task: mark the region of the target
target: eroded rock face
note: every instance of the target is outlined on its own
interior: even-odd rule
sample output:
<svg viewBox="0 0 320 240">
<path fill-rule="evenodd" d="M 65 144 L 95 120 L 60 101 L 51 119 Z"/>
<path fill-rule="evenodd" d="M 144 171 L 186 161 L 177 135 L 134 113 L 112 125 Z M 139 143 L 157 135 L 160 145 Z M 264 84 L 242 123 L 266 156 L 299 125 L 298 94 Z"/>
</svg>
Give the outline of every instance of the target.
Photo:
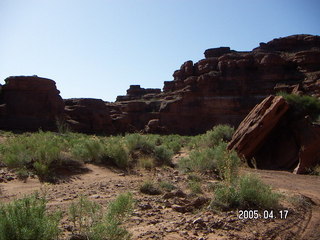
<svg viewBox="0 0 320 240">
<path fill-rule="evenodd" d="M 190 135 L 202 133 L 218 124 L 228 124 L 237 127 L 255 105 L 271 94 L 281 91 L 303 93 L 320 97 L 320 67 L 319 63 L 320 49 L 320 37 L 309 35 L 295 35 L 283 38 L 275 39 L 267 43 L 261 43 L 259 47 L 247 52 L 238 52 L 226 47 L 209 49 L 205 51 L 205 58 L 195 63 L 189 60 L 182 64 L 180 68 L 173 73 L 173 81 L 165 81 L 163 90 L 142 88 L 138 85 L 131 85 L 125 96 L 118 96 L 117 101 L 113 103 L 104 103 L 100 100 L 66 100 L 66 118 L 73 128 L 83 132 L 94 132 L 117 133 L 144 131 L 151 128 L 156 132 L 165 130 L 166 133 L 176 133 Z M 30 81 L 18 85 L 12 80 L 10 84 L 5 84 L 0 99 L 0 128 L 16 128 L 27 129 L 33 126 L 45 126 L 47 123 L 35 123 L 36 119 L 51 118 L 60 113 L 62 103 L 54 84 L 44 81 L 33 89 L 34 81 L 41 81 L 37 78 L 29 77 Z M 9 89 L 13 87 L 23 92 L 21 99 L 25 104 L 20 109 L 14 96 L 19 92 L 14 93 Z M 148 122 L 153 119 L 157 119 L 157 128 L 153 128 Z M 27 121 L 28 117 L 32 118 L 33 123 L 26 126 L 22 123 Z M 23 116 L 14 118 L 8 126 L 8 116 Z M 31 108 L 32 100 L 44 103 L 35 103 L 35 108 Z M 35 118 L 39 112 L 43 112 L 43 117 Z M 44 99 L 44 93 L 50 97 Z M 48 111 L 37 108 L 41 106 Z M 46 102 L 52 104 L 47 107 Z M 48 89 L 43 88 L 48 85 Z"/>
<path fill-rule="evenodd" d="M 312 123 L 308 117 L 301 119 L 297 119 L 293 118 L 289 111 L 290 107 L 282 97 L 269 96 L 254 108 L 240 124 L 227 148 L 236 150 L 240 156 L 247 160 L 248 164 L 251 166 L 255 165 L 259 169 L 279 169 L 295 171 L 297 173 L 306 173 L 313 167 L 320 163 L 320 126 Z"/>
<path fill-rule="evenodd" d="M 319 64 L 320 44 L 320 37 L 309 35 L 295 35 L 284 38 L 275 39 L 267 43 L 261 43 L 259 47 L 249 52 L 238 52 L 226 47 L 209 49 L 204 52 L 205 58 L 195 63 L 189 60 L 182 64 L 180 68 L 173 73 L 173 81 L 165 81 L 162 93 L 159 89 L 148 89 L 142 88 L 138 85 L 131 85 L 125 96 L 118 96 L 116 103 L 106 103 L 112 121 L 106 132 L 115 132 L 119 133 L 141 131 L 149 131 L 161 133 L 165 129 L 165 133 L 176 133 L 190 135 L 202 133 L 218 124 L 228 124 L 237 127 L 255 105 L 271 94 L 281 91 L 303 93 L 320 97 L 320 68 Z M 157 128 L 153 124 L 152 119 L 157 119 Z"/>
<path fill-rule="evenodd" d="M 1 129 L 12 130 L 34 131 L 40 128 L 44 130 L 54 130 L 56 127 L 56 118 L 63 117 L 64 111 L 64 104 L 62 99 L 59 94 L 60 93 L 56 88 L 55 82 L 52 80 L 35 76 L 17 76 L 5 79 L 5 84 L 1 87 L 0 108 L 0 123 Z"/>
<path fill-rule="evenodd" d="M 100 99 L 95 99 L 84 98 L 80 99 L 68 99 L 64 100 L 65 104 L 65 111 L 67 116 L 66 120 L 72 130 L 80 132 L 89 133 L 101 133 L 110 134 L 115 132 L 115 131 L 112 125 L 112 121 L 109 110 L 104 101 Z"/>
</svg>

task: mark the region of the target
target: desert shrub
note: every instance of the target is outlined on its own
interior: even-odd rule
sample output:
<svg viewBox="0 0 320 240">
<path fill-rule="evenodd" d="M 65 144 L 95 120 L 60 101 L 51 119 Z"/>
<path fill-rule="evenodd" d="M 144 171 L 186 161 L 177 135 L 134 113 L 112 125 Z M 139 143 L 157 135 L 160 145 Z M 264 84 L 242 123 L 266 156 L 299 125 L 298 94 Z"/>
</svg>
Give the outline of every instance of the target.
<svg viewBox="0 0 320 240">
<path fill-rule="evenodd" d="M 209 147 L 213 147 L 219 144 L 221 143 L 219 142 L 229 142 L 232 138 L 232 136 L 234 132 L 234 128 L 228 125 L 218 125 L 214 127 L 213 128 L 213 129 L 206 132 L 202 141 L 205 141 L 205 144 Z"/>
<path fill-rule="evenodd" d="M 5 205 L 0 205 L 0 239 L 7 240 L 31 240 L 29 239 L 38 240 L 48 240 L 57 239 L 59 232 L 58 225 L 60 218 L 60 214 L 58 213 L 48 214 L 46 211 L 46 202 L 44 198 L 39 198 L 36 194 L 13 202 Z"/>
<path fill-rule="evenodd" d="M 201 194 L 203 192 L 202 188 L 201 181 L 195 180 L 196 179 L 192 179 L 188 181 L 188 187 L 191 191 L 191 193 L 196 194 Z"/>
<path fill-rule="evenodd" d="M 90 234 L 90 229 L 96 224 L 100 221 L 102 221 L 101 205 L 100 207 L 100 205 L 89 200 L 85 197 L 81 195 L 78 200 L 79 201 L 71 203 L 69 209 L 69 218 L 73 225 L 73 234 L 84 236 L 88 238 Z"/>
<path fill-rule="evenodd" d="M 189 150 L 202 148 L 205 146 L 202 146 L 203 140 L 202 142 L 203 137 L 203 133 L 202 135 L 198 135 L 190 137 L 189 137 L 186 145 Z"/>
<path fill-rule="evenodd" d="M 160 182 L 159 183 L 160 188 L 166 191 L 171 191 L 177 188 L 170 182 L 164 181 L 162 181 Z"/>
<path fill-rule="evenodd" d="M 100 205 L 91 201 L 84 197 L 80 197 L 79 201 L 72 204 L 69 209 L 69 217 L 72 222 L 74 226 L 74 230 L 73 234 L 92 240 L 121 240 L 130 239 L 130 233 L 119 225 L 123 224 L 122 223 L 131 213 L 133 209 L 133 198 L 131 193 L 125 193 L 120 195 L 114 200 L 109 203 L 107 211 L 104 214 Z"/>
<path fill-rule="evenodd" d="M 237 152 L 227 150 L 227 143 L 221 142 L 213 148 L 206 148 L 202 150 L 197 150 L 190 153 L 189 157 L 185 158 L 181 158 L 178 164 L 179 168 L 184 171 L 188 171 L 199 172 L 204 173 L 208 171 L 218 171 L 221 178 L 232 182 L 232 179 L 237 177 L 238 169 L 240 164 L 240 160 L 236 153 Z"/>
<path fill-rule="evenodd" d="M 169 149 L 164 146 L 157 146 L 156 148 L 155 146 L 154 153 L 155 159 L 156 159 L 158 164 L 161 165 L 170 165 L 172 164 L 171 160 L 172 160 L 173 153 L 172 150 Z"/>
<path fill-rule="evenodd" d="M 235 151 L 229 151 L 227 148 L 227 143 L 223 142 L 222 142 L 214 148 L 213 151 L 214 158 L 216 162 L 216 167 L 221 178 L 229 182 L 230 182 L 237 178 L 239 166 L 241 162 L 240 159 Z"/>
<path fill-rule="evenodd" d="M 151 145 L 158 146 L 162 145 L 164 141 L 164 137 L 157 134 L 146 134 L 148 135 L 143 135 L 143 136 Z"/>
<path fill-rule="evenodd" d="M 40 179 L 45 180 L 51 177 L 50 174 L 54 174 L 52 170 L 61 163 L 61 155 L 60 155 L 64 148 L 64 141 L 61 136 L 53 133 L 39 131 L 41 132 L 30 134 L 25 134 L 19 135 L 13 138 L 8 139 L 3 145 L 1 149 L 1 157 L 3 162 L 10 168 L 17 169 L 28 169 L 38 175 Z"/>
<path fill-rule="evenodd" d="M 125 193 L 118 196 L 114 201 L 110 202 L 108 208 L 107 212 L 104 217 L 104 220 L 93 226 L 90 235 L 89 239 L 98 240 L 123 240 L 130 239 L 131 235 L 128 231 L 120 226 L 125 219 L 130 215 L 133 209 L 134 201 L 131 193 Z"/>
<path fill-rule="evenodd" d="M 148 169 L 152 169 L 155 165 L 155 161 L 153 157 L 147 156 L 142 156 L 144 157 L 140 157 L 138 160 L 138 166 L 142 168 Z"/>
<path fill-rule="evenodd" d="M 65 120 L 66 119 L 60 118 L 57 117 L 56 120 L 56 125 L 57 131 L 61 134 L 65 134 L 70 132 L 71 131 L 69 126 Z"/>
<path fill-rule="evenodd" d="M 130 153 L 136 150 L 139 150 L 145 153 L 149 153 L 149 154 L 153 152 L 155 147 L 155 144 L 148 140 L 149 139 L 145 136 L 140 134 L 129 134 L 125 136 L 126 144 Z"/>
<path fill-rule="evenodd" d="M 140 187 L 140 192 L 145 193 L 143 194 L 153 195 L 157 195 L 161 194 L 161 191 L 157 185 L 151 181 L 147 180 L 148 181 L 144 181 L 142 185 Z"/>
<path fill-rule="evenodd" d="M 16 172 L 18 179 L 25 181 L 26 181 L 29 176 L 29 174 L 28 170 L 24 167 L 21 168 L 16 171 Z"/>
<path fill-rule="evenodd" d="M 270 187 L 262 182 L 257 176 L 249 174 L 237 178 L 233 183 L 224 181 L 215 188 L 214 193 L 214 198 L 211 203 L 211 207 L 216 208 L 228 209 L 231 208 L 252 208 L 269 209 L 278 207 L 279 201 L 281 195 L 272 191 Z"/>
<path fill-rule="evenodd" d="M 319 117 L 320 113 L 320 101 L 318 98 L 306 95 L 304 95 L 290 94 L 281 92 L 277 94 L 283 96 L 288 103 L 289 103 L 292 108 L 292 114 L 299 117 L 303 116 L 308 115 L 313 119 L 311 120 L 315 120 Z"/>
<path fill-rule="evenodd" d="M 184 171 L 186 172 L 190 171 L 199 172 L 205 172 L 215 170 L 217 166 L 216 167 L 216 162 L 214 158 L 215 157 L 215 153 L 214 149 L 208 148 L 201 151 L 192 151 L 189 156 L 185 158 L 181 158 L 178 163 L 179 168 Z"/>
<path fill-rule="evenodd" d="M 197 174 L 191 173 L 187 175 L 189 176 L 186 178 L 190 181 L 192 181 L 201 182 L 202 180 L 201 176 Z"/>
<path fill-rule="evenodd" d="M 119 222 L 122 222 L 128 215 L 132 213 L 133 209 L 133 197 L 131 193 L 126 193 L 119 195 L 114 201 L 110 202 L 107 213 L 106 218 L 115 220 Z"/>
<path fill-rule="evenodd" d="M 130 162 L 129 154 L 122 142 L 118 141 L 109 141 L 107 144 L 106 149 L 106 153 L 107 160 L 111 161 L 114 164 L 118 167 L 121 168 L 126 168 L 129 166 Z"/>
<path fill-rule="evenodd" d="M 234 132 L 234 128 L 228 125 L 218 125 L 212 128 L 212 130 L 208 130 L 205 134 L 198 135 L 191 138 L 188 143 L 187 145 L 189 149 L 195 149 L 213 147 L 221 143 L 222 142 L 227 142 L 231 140 Z"/>
<path fill-rule="evenodd" d="M 72 147 L 71 151 L 74 157 L 78 159 L 80 159 L 85 162 L 89 162 L 100 163 L 105 156 L 105 146 L 102 141 L 101 141 L 97 138 L 92 138 L 86 137 L 88 138 L 82 138 L 81 141 L 76 142 Z"/>
<path fill-rule="evenodd" d="M 185 142 L 184 138 L 178 135 L 169 135 L 167 136 L 163 136 L 163 143 L 162 145 L 171 150 L 176 154 L 177 153 L 181 150 L 182 147 L 184 142 Z"/>
<path fill-rule="evenodd" d="M 164 144 L 164 145 L 167 149 L 171 150 L 174 154 L 178 153 L 181 149 L 182 148 L 182 144 L 178 142 L 174 141 L 171 141 Z"/>
</svg>

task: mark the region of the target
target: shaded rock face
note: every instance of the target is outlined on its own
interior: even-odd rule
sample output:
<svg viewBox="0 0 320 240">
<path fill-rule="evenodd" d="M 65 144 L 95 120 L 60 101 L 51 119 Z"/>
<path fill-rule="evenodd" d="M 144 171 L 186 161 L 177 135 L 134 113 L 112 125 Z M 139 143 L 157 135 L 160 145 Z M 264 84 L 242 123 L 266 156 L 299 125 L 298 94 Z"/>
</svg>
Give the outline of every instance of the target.
<svg viewBox="0 0 320 240">
<path fill-rule="evenodd" d="M 239 155 L 246 159 L 250 166 L 256 165 L 257 168 L 264 169 L 279 169 L 295 171 L 297 173 L 306 173 L 313 167 L 320 163 L 320 126 L 316 124 L 312 124 L 308 117 L 301 119 L 292 118 L 288 111 L 290 107 L 282 97 L 278 97 L 270 96 L 257 105 L 240 124 L 228 146 L 229 149 L 233 149 L 237 151 Z"/>
<path fill-rule="evenodd" d="M 59 94 L 60 93 L 56 88 L 55 82 L 52 80 L 35 76 L 18 76 L 5 79 L 5 84 L 1 86 L 0 99 L 0 123 L 1 129 L 12 130 L 34 131 L 40 128 L 44 130 L 54 130 L 56 127 L 56 118 L 60 118 L 63 117 L 64 111 L 64 104 L 62 99 Z"/>
<path fill-rule="evenodd" d="M 99 133 L 110 134 L 116 132 L 112 127 L 112 122 L 109 110 L 104 101 L 100 99 L 95 99 L 83 98 L 81 99 L 68 99 L 64 100 L 65 105 L 66 121 L 72 130 L 74 131 L 86 133 Z"/>
</svg>

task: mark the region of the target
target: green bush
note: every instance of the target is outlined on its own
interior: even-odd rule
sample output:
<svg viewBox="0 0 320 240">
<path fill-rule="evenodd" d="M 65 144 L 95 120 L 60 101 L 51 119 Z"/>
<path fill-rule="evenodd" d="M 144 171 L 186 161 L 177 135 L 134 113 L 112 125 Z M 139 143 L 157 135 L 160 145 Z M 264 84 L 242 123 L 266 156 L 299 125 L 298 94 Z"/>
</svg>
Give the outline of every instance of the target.
<svg viewBox="0 0 320 240">
<path fill-rule="evenodd" d="M 91 229 L 93 226 L 102 220 L 101 206 L 94 202 L 90 201 L 85 197 L 81 195 L 78 200 L 79 201 L 71 203 L 69 209 L 69 218 L 73 225 L 73 229 L 72 233 L 78 235 L 84 236 L 87 238 L 89 237 Z"/>
<path fill-rule="evenodd" d="M 69 126 L 65 120 L 66 119 L 60 118 L 57 117 L 56 120 L 56 125 L 57 131 L 61 134 L 65 134 L 70 132 L 71 131 Z"/>
<path fill-rule="evenodd" d="M 54 133 L 39 131 L 41 132 L 30 134 L 26 134 L 18 135 L 5 141 L 1 149 L 1 153 L 2 162 L 6 164 L 10 168 L 17 169 L 15 170 L 24 169 L 28 169 L 38 175 L 41 180 L 45 180 L 51 177 L 53 173 L 52 169 L 56 166 L 61 165 L 61 155 L 60 155 L 64 148 L 64 141 L 61 136 Z"/>
<path fill-rule="evenodd" d="M 120 226 L 125 219 L 132 213 L 133 209 L 134 201 L 131 193 L 125 193 L 120 195 L 113 201 L 109 203 L 108 209 L 105 215 L 104 220 L 93 226 L 90 235 L 89 239 L 98 240 L 125 240 L 130 239 L 131 235 L 128 231 Z"/>
<path fill-rule="evenodd" d="M 203 193 L 202 187 L 201 185 L 201 181 L 193 180 L 189 180 L 188 183 L 188 187 L 191 191 L 191 193 L 195 194 L 199 194 Z"/>
<path fill-rule="evenodd" d="M 232 138 L 233 133 L 234 135 L 234 128 L 229 126 L 230 125 L 218 125 L 214 127 L 213 128 L 213 129 L 206 132 L 205 136 L 203 140 L 207 142 L 207 146 L 209 147 L 213 147 L 221 143 L 222 142 L 229 142 Z"/>
<path fill-rule="evenodd" d="M 222 142 L 214 148 L 214 158 L 216 162 L 216 167 L 221 178 L 229 182 L 231 182 L 238 177 L 238 170 L 241 162 L 240 159 L 235 151 L 229 151 L 227 148 L 227 143 L 223 142 Z"/>
<path fill-rule="evenodd" d="M 103 213 L 101 206 L 93 202 L 82 196 L 77 202 L 72 203 L 69 209 L 69 217 L 73 224 L 74 229 L 73 234 L 82 237 L 86 239 L 95 240 L 121 240 L 130 239 L 131 234 L 120 226 L 125 219 L 130 215 L 133 209 L 133 198 L 131 193 L 125 193 L 120 195 L 114 200 L 109 203 L 108 208 L 106 213 Z"/>
<path fill-rule="evenodd" d="M 251 208 L 268 209 L 277 208 L 279 204 L 279 200 L 281 195 L 272 191 L 270 187 L 262 182 L 258 177 L 250 174 L 248 174 L 238 178 L 233 183 L 227 182 L 223 182 L 216 187 L 214 191 L 214 198 L 211 203 L 211 207 L 214 208 L 228 209 L 233 208 Z"/>
<path fill-rule="evenodd" d="M 177 188 L 170 182 L 164 181 L 162 181 L 160 182 L 159 183 L 160 188 L 166 191 L 171 191 Z"/>
<path fill-rule="evenodd" d="M 156 148 L 155 146 L 154 153 L 155 158 L 157 161 L 158 165 L 171 165 L 172 163 L 171 159 L 172 161 L 173 152 L 169 149 L 168 149 L 164 146 L 157 146 Z"/>
<path fill-rule="evenodd" d="M 95 138 L 91 138 L 87 137 L 89 138 L 83 138 L 77 143 L 73 146 L 72 145 L 72 150 L 71 150 L 74 156 L 75 157 L 85 162 L 89 162 L 100 163 L 105 156 L 105 145 L 99 139 Z"/>
<path fill-rule="evenodd" d="M 227 142 L 231 140 L 235 129 L 228 125 L 218 125 L 214 127 L 213 128 L 213 129 L 208 131 L 204 134 L 199 135 L 195 136 L 190 139 L 189 138 L 188 147 L 190 149 L 195 149 L 213 147 L 221 143 L 222 142 Z"/>
<path fill-rule="evenodd" d="M 157 195 L 161 194 L 161 191 L 158 186 L 151 181 L 145 181 L 140 187 L 140 192 L 141 192 L 145 194 L 152 195 Z"/>
<path fill-rule="evenodd" d="M 153 168 L 155 166 L 155 162 L 154 158 L 153 158 L 149 156 L 142 156 L 144 157 L 140 157 L 138 160 L 138 166 L 145 169 L 149 169 L 149 170 Z"/>
<path fill-rule="evenodd" d="M 187 172 L 193 171 L 196 172 L 200 172 L 204 173 L 208 171 L 211 171 L 216 170 L 216 162 L 214 158 L 215 157 L 215 153 L 214 149 L 213 149 L 208 148 L 201 151 L 192 151 L 189 156 L 185 158 L 181 158 L 178 163 L 179 168 L 184 171 Z"/>
<path fill-rule="evenodd" d="M 108 160 L 109 160 L 118 167 L 123 169 L 126 168 L 130 165 L 130 160 L 129 155 L 126 149 L 121 142 L 117 141 L 109 141 L 106 148 L 106 153 L 105 153 Z"/>
<path fill-rule="evenodd" d="M 129 134 L 125 136 L 126 144 L 130 153 L 136 150 L 139 150 L 145 153 L 149 153 L 149 154 L 153 152 L 155 147 L 155 144 L 148 140 L 149 139 L 145 136 L 140 134 Z"/>
<path fill-rule="evenodd" d="M 111 219 L 121 222 L 125 219 L 127 218 L 127 216 L 131 214 L 133 210 L 133 197 L 131 193 L 126 193 L 119 195 L 114 201 L 110 202 L 110 203 L 108 207 L 107 216 L 106 214 L 107 219 Z"/>
<path fill-rule="evenodd" d="M 236 153 L 237 152 L 227 150 L 227 143 L 221 142 L 213 148 L 206 148 L 200 151 L 199 150 L 193 151 L 190 153 L 189 157 L 185 158 L 181 158 L 178 164 L 179 168 L 184 171 L 191 171 L 204 173 L 208 171 L 218 171 L 221 178 L 230 181 L 234 178 L 236 178 L 238 173 L 238 168 L 240 164 L 240 160 Z"/>
<path fill-rule="evenodd" d="M 313 120 L 317 120 L 318 117 L 319 119 L 320 111 L 320 101 L 318 98 L 306 95 L 304 95 L 290 94 L 281 92 L 277 94 L 283 96 L 288 103 L 289 103 L 292 108 L 292 114 L 299 117 L 306 116 L 304 115 L 309 115 L 312 119 Z"/>
<path fill-rule="evenodd" d="M 181 149 L 183 145 L 184 139 L 184 138 L 178 135 L 167 135 L 162 137 L 163 139 L 163 143 L 162 145 L 169 149 L 173 151 L 174 154 L 177 154 Z"/>
<path fill-rule="evenodd" d="M 57 239 L 59 232 L 58 226 L 60 218 L 61 218 L 59 213 L 50 214 L 46 213 L 46 202 L 44 198 L 40 198 L 35 195 L 34 196 L 26 197 L 8 204 L 0 206 L 0 240 L 48 240 Z"/>
</svg>

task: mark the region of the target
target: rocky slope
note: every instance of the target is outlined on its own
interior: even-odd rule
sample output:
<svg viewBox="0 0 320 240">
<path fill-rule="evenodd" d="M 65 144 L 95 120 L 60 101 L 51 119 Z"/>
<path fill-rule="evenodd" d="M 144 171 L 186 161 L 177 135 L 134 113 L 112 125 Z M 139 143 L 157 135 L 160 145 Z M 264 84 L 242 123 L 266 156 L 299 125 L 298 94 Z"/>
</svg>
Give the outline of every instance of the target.
<svg viewBox="0 0 320 240">
<path fill-rule="evenodd" d="M 159 133 L 197 134 L 204 132 L 217 124 L 228 124 L 237 126 L 257 103 L 269 95 L 279 91 L 296 92 L 302 92 L 320 97 L 320 36 L 306 35 L 294 35 L 288 37 L 275 39 L 267 43 L 260 43 L 259 47 L 247 52 L 238 52 L 226 47 L 215 48 L 206 50 L 204 54 L 205 58 L 195 63 L 187 60 L 173 75 L 174 80 L 164 82 L 163 92 L 159 89 L 145 89 L 133 84 L 127 91 L 127 95 L 118 97 L 115 103 L 106 103 L 98 99 L 69 99 L 62 101 L 53 81 L 37 77 L 11 77 L 6 80 L 6 84 L 0 87 L 0 129 L 19 130 L 53 129 L 56 116 L 61 117 L 65 105 L 64 116 L 71 128 L 80 132 L 114 134 L 126 132 L 141 131 Z"/>
</svg>

